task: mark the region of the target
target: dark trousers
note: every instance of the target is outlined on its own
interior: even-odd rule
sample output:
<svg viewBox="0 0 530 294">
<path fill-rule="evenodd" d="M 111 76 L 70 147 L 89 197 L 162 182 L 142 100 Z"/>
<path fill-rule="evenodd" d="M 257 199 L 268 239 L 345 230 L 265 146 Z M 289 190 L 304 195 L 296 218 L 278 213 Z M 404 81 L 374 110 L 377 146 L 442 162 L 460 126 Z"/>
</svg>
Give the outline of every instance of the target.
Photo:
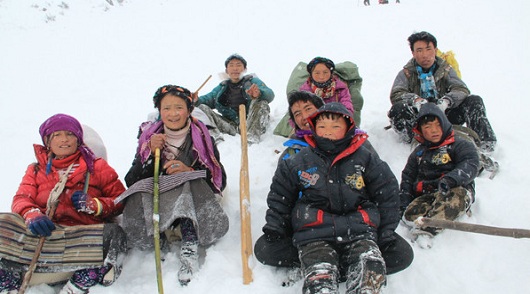
<svg viewBox="0 0 530 294">
<path fill-rule="evenodd" d="M 300 261 L 298 255 L 298 251 L 292 243 L 292 238 L 285 238 L 270 242 L 266 240 L 265 235 L 263 235 L 255 242 L 254 251 L 257 260 L 266 265 L 282 267 L 300 267 Z M 384 248 L 380 248 L 384 261 L 385 259 L 387 275 L 395 273 L 405 269 L 411 264 L 414 256 L 412 248 L 408 242 L 396 233 L 394 233 L 395 241 Z"/>
<path fill-rule="evenodd" d="M 492 142 L 496 142 L 496 136 L 487 118 L 485 106 L 481 97 L 477 95 L 469 95 L 459 106 L 450 109 L 446 111 L 447 117 L 452 124 L 457 125 L 465 125 L 477 133 L 481 141 Z M 388 113 L 392 127 L 401 137 L 404 142 L 411 142 L 412 138 L 412 129 L 416 120 L 417 112 L 412 106 L 402 102 L 398 102 L 393 105 Z"/>
</svg>

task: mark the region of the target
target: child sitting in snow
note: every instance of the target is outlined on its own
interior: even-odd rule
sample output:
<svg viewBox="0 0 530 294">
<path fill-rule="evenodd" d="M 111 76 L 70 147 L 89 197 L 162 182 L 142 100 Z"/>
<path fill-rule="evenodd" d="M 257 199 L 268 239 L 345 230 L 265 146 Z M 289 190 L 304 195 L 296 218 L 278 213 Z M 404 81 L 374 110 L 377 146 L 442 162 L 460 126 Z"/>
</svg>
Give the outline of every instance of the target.
<svg viewBox="0 0 530 294">
<path fill-rule="evenodd" d="M 337 293 L 339 280 L 347 280 L 346 285 L 348 293 L 364 291 L 377 294 L 386 282 L 385 262 L 378 247 L 394 241 L 394 231 L 399 222 L 399 206 L 398 183 L 389 166 L 375 154 L 365 147 L 365 142 L 368 136 L 356 128 L 350 112 L 341 103 L 333 102 L 323 106 L 314 114 L 307 119 L 314 134 L 305 138 L 309 146 L 300 150 L 297 154 L 279 162 L 267 200 L 269 208 L 266 217 L 267 222 L 263 229 L 268 239 L 281 238 L 292 235 L 293 244 L 297 247 L 304 278 L 303 293 Z"/>
<path fill-rule="evenodd" d="M 429 103 L 422 106 L 413 130 L 416 140 L 420 143 L 411 154 L 402 173 L 401 189 L 400 196 L 405 222 L 412 225 L 413 241 L 417 242 L 421 248 L 432 248 L 432 237 L 442 229 L 428 227 L 421 229 L 416 227 L 413 222 L 419 217 L 425 217 L 448 220 L 454 220 L 469 210 L 471 204 L 474 200 L 474 180 L 479 170 L 479 158 L 473 143 L 455 136 L 452 125 L 442 111 L 433 103 Z"/>
</svg>

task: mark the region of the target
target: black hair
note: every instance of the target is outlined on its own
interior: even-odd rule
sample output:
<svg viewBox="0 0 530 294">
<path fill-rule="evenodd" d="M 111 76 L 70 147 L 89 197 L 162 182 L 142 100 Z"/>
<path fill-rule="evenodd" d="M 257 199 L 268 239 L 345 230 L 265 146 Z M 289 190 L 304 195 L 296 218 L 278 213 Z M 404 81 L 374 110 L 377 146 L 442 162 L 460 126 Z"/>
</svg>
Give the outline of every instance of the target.
<svg viewBox="0 0 530 294">
<path fill-rule="evenodd" d="M 325 118 L 329 119 L 336 120 L 340 118 L 343 118 L 346 123 L 347 127 L 346 129 L 349 130 L 352 125 L 352 121 L 350 120 L 348 116 L 347 118 L 344 114 L 332 112 L 322 112 L 315 116 L 314 120 L 314 125 L 316 129 L 316 125 L 317 121 Z"/>
<path fill-rule="evenodd" d="M 418 41 L 424 41 L 428 43 L 433 43 L 434 47 L 437 48 L 437 41 L 435 37 L 431 34 L 425 31 L 421 31 L 423 32 L 418 32 L 413 34 L 408 37 L 408 40 L 411 51 L 414 51 L 414 44 Z"/>
<path fill-rule="evenodd" d="M 245 70 L 247 66 L 247 61 L 240 55 L 236 53 L 231 55 L 225 60 L 225 68 L 227 67 L 229 62 L 234 59 L 236 59 L 242 62 L 244 66 Z"/>
<path fill-rule="evenodd" d="M 426 124 L 430 122 L 432 122 L 436 120 L 437 119 L 439 120 L 438 116 L 434 115 L 424 115 L 418 119 L 417 123 L 421 131 L 421 127 Z"/>
<path fill-rule="evenodd" d="M 322 63 L 333 73 L 335 68 L 335 65 L 333 61 L 327 58 L 323 57 L 315 57 L 308 63 L 306 68 L 309 74 L 311 75 L 314 68 L 317 64 Z"/>
<path fill-rule="evenodd" d="M 304 91 L 292 91 L 288 96 L 288 103 L 289 105 L 288 110 L 290 118 L 293 123 L 295 122 L 293 112 L 292 114 L 291 108 L 297 101 L 309 102 L 311 103 L 318 109 L 324 105 L 324 101 L 318 96 L 310 92 Z"/>
<path fill-rule="evenodd" d="M 182 98 L 186 103 L 188 109 L 191 114 L 194 107 L 192 101 L 191 92 L 187 89 L 183 87 L 175 85 L 164 85 L 166 86 L 159 87 L 155 93 L 153 99 L 154 107 L 160 111 L 160 107 L 161 101 L 167 94 L 171 94 L 178 97 Z"/>
</svg>

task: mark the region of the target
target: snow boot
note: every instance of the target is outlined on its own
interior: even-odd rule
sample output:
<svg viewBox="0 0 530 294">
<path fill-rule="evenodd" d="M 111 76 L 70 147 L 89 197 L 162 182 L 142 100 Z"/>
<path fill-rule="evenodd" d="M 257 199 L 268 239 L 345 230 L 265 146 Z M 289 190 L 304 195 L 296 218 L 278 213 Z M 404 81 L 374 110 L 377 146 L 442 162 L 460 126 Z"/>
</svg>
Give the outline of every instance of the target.
<svg viewBox="0 0 530 294">
<path fill-rule="evenodd" d="M 82 294 L 89 293 L 89 290 L 87 289 L 82 289 L 82 288 L 78 286 L 70 280 L 65 284 L 65 286 L 60 290 L 59 294 Z"/>
<path fill-rule="evenodd" d="M 386 285 L 386 269 L 384 261 L 380 254 L 374 255 L 369 252 L 361 255 L 359 264 L 351 265 L 348 271 L 348 275 L 346 283 L 347 294 L 376 294 L 381 293 L 381 288 Z"/>
<path fill-rule="evenodd" d="M 179 281 L 182 286 L 186 286 L 191 280 L 194 274 L 198 271 L 199 267 L 198 241 L 186 241 L 182 243 L 180 253 L 181 266 L 178 273 L 178 277 Z"/>
<path fill-rule="evenodd" d="M 315 294 L 319 293 L 334 294 L 338 294 L 338 270 L 336 266 L 329 263 L 322 262 L 312 265 L 308 268 L 304 270 L 305 278 L 303 288 L 303 294 Z"/>
</svg>

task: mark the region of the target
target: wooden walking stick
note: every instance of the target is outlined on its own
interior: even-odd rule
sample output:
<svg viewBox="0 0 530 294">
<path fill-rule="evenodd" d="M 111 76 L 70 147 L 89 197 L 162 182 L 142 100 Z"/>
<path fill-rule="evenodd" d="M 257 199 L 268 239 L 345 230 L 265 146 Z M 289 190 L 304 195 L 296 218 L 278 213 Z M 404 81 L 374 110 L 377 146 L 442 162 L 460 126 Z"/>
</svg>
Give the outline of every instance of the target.
<svg viewBox="0 0 530 294">
<path fill-rule="evenodd" d="M 240 206 L 241 228 L 241 251 L 242 257 L 243 279 L 243 284 L 247 285 L 253 281 L 252 275 L 252 271 L 249 266 L 249 257 L 253 254 L 252 249 L 251 226 L 250 207 L 249 182 L 247 145 L 246 109 L 244 104 L 240 104 L 239 109 L 241 144 L 242 155 L 241 159 L 240 182 Z"/>
<path fill-rule="evenodd" d="M 59 181 L 54 187 L 50 193 L 48 200 L 46 216 L 51 220 L 54 215 L 59 202 L 58 199 L 60 195 L 63 191 L 70 171 L 73 166 L 73 164 L 68 167 L 68 168 Z M 40 237 L 36 246 L 35 252 L 26 272 L 22 283 L 18 293 L 21 294 L 25 293 L 30 281 L 33 274 L 36 268 L 38 260 L 42 251 L 46 237 Z M 88 179 L 85 183 L 85 190 L 89 189 L 88 188 Z"/>
<path fill-rule="evenodd" d="M 203 87 L 210 79 L 212 76 L 213 75 L 209 75 L 208 77 L 195 92 L 196 93 L 200 91 Z"/>
<path fill-rule="evenodd" d="M 453 221 L 447 220 L 435 219 L 424 217 L 420 217 L 415 222 L 418 226 L 423 227 L 433 227 L 456 230 L 469 232 L 499 236 L 518 238 L 530 238 L 530 230 L 523 229 L 505 228 L 495 227 L 476 224 L 472 224 Z"/>
<path fill-rule="evenodd" d="M 157 277 L 158 293 L 163 294 L 164 292 L 163 288 L 162 273 L 161 263 L 160 244 L 160 239 L 159 216 L 159 181 L 160 159 L 160 149 L 156 147 L 155 152 L 154 175 L 153 198 L 153 224 L 154 236 L 155 258 L 156 271 Z"/>
</svg>

